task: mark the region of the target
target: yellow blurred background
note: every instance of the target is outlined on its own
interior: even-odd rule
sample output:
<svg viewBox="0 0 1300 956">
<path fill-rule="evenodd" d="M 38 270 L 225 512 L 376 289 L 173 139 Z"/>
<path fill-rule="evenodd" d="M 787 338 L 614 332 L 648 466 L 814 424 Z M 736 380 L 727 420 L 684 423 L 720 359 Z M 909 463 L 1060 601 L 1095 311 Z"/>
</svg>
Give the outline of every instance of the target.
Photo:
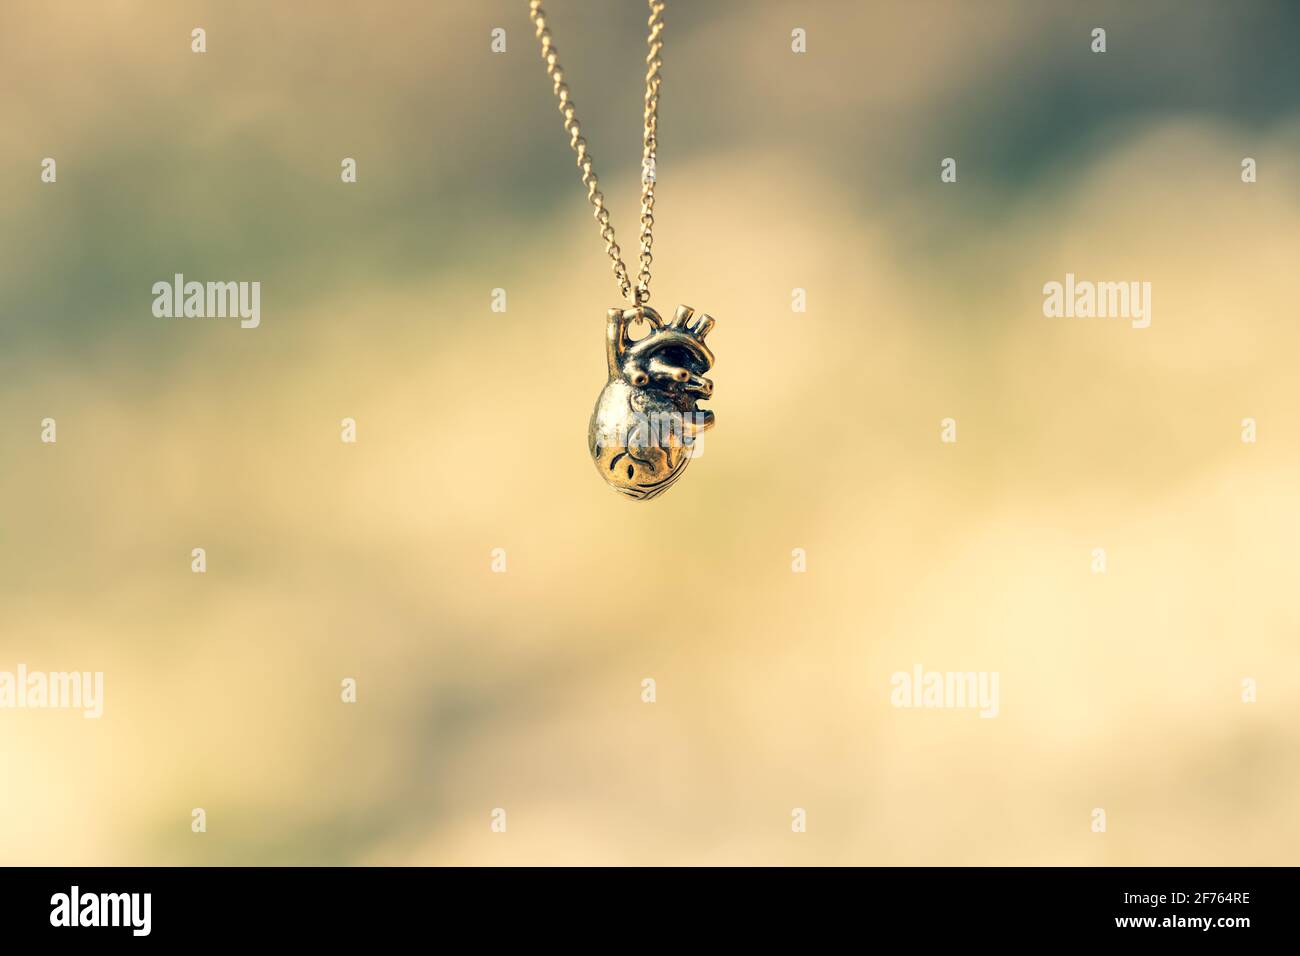
<svg viewBox="0 0 1300 956">
<path fill-rule="evenodd" d="M 656 502 L 635 505 L 609 492 L 587 459 L 586 420 L 604 379 L 603 314 L 618 301 L 522 1 L 280 4 L 224 2 L 9 3 L 0 63 L 0 667 L 105 672 L 104 717 L 54 710 L 0 710 L 0 864 L 1295 864 L 1300 847 L 1296 580 L 1300 259 L 1300 14 L 1283 4 L 1109 3 L 1069 12 L 1041 2 L 668 2 L 652 303 L 667 315 L 681 301 L 713 314 L 717 427 L 683 481 Z M 635 248 L 646 17 L 640 1 L 550 0 L 550 22 L 624 249 Z M 153 317 L 151 284 L 179 272 L 197 280 L 261 281 L 261 324 Z M 891 674 L 925 669 L 1000 673 L 999 717 L 891 707 Z M 1043 317 L 1042 285 L 1065 277 L 1152 282 L 1152 323 Z M 358 183 L 340 182 L 342 158 L 357 159 Z M 940 183 L 942 158 L 957 159 L 958 182 Z M 1241 182 L 1242 158 L 1258 160 L 1259 182 Z M 57 444 L 39 441 L 43 418 L 57 419 Z M 57 183 L 40 182 L 42 158 L 57 159 Z M 192 28 L 206 29 L 207 53 L 190 52 Z M 194 547 L 207 549 L 207 573 L 190 572 Z M 357 704 L 339 700 L 344 678 L 358 681 Z M 956 419 L 958 442 L 940 442 L 942 419 Z M 207 833 L 191 833 L 192 808 L 207 811 Z"/>
</svg>

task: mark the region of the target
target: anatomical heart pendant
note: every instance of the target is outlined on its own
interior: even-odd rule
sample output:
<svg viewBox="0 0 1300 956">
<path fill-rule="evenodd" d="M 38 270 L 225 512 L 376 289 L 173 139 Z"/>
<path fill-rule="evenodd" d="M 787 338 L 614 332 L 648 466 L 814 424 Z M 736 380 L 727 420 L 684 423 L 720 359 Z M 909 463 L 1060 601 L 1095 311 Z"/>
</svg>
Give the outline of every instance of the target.
<svg viewBox="0 0 1300 956">
<path fill-rule="evenodd" d="M 710 370 L 715 359 L 704 341 L 716 320 L 682 305 L 667 326 L 655 310 L 643 306 L 631 309 L 609 309 L 607 329 L 608 381 L 597 400 L 589 428 L 589 449 L 599 473 L 615 490 L 633 499 L 648 500 L 664 492 L 681 476 L 690 460 L 702 451 L 703 443 L 699 436 L 714 424 L 714 412 L 697 408 L 697 400 L 711 398 L 714 383 L 702 375 Z M 650 333 L 635 342 L 629 336 L 629 323 L 644 318 L 651 325 Z"/>
</svg>

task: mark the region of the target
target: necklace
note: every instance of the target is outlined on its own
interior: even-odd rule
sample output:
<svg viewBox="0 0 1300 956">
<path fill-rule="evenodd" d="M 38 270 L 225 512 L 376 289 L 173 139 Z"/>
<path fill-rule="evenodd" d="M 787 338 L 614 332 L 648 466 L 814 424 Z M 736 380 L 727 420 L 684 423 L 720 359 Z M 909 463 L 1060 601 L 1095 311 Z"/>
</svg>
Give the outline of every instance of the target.
<svg viewBox="0 0 1300 956">
<path fill-rule="evenodd" d="M 703 452 L 699 436 L 714 423 L 713 411 L 699 409 L 696 401 L 712 397 L 713 383 L 702 375 L 710 370 L 715 360 L 704 340 L 716 320 L 687 306 L 680 306 L 667 324 L 649 304 L 653 239 L 658 103 L 659 99 L 664 0 L 649 0 L 648 43 L 643 142 L 641 223 L 639 269 L 635 283 L 628 273 L 580 125 L 540 0 L 529 0 L 529 11 L 577 163 L 621 294 L 631 306 L 608 309 L 606 320 L 606 350 L 608 379 L 597 400 L 588 429 L 588 449 L 601 476 L 617 491 L 633 499 L 648 500 L 662 493 L 680 477 L 689 461 Z M 650 323 L 650 333 L 635 341 L 629 337 L 630 324 Z"/>
</svg>

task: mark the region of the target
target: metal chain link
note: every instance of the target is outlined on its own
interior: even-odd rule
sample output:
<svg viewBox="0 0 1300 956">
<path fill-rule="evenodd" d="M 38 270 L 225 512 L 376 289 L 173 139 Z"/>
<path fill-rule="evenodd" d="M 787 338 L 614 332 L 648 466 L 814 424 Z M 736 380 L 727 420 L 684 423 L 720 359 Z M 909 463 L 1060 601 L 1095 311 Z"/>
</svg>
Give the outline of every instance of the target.
<svg viewBox="0 0 1300 956">
<path fill-rule="evenodd" d="M 657 112 L 660 84 L 664 0 L 647 0 L 650 13 L 648 21 L 648 45 L 643 137 L 641 223 L 639 269 L 635 286 L 629 276 L 594 169 L 592 156 L 581 131 L 574 106 L 540 0 L 529 0 L 529 13 L 541 45 L 541 53 L 564 119 L 563 125 L 575 153 L 583 184 L 587 190 L 607 253 L 613 264 L 613 273 L 623 296 L 639 307 L 649 302 L 652 260 L 657 140 Z"/>
</svg>

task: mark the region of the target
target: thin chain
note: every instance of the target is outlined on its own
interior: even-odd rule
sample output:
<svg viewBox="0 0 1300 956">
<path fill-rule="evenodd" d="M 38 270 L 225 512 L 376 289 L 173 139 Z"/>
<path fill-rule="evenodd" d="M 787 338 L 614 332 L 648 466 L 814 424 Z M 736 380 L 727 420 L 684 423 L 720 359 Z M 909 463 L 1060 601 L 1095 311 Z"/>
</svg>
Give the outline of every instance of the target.
<svg viewBox="0 0 1300 956">
<path fill-rule="evenodd" d="M 583 184 L 587 191 L 621 294 L 638 306 L 648 303 L 652 260 L 657 140 L 657 109 L 659 99 L 664 0 L 647 0 L 650 13 L 648 21 L 648 45 L 643 138 L 641 224 L 639 270 L 634 287 L 629 276 L 593 166 L 593 160 L 577 119 L 575 109 L 540 0 L 529 0 L 529 13 L 541 45 L 541 53 L 564 119 L 563 125 L 575 153 Z"/>
</svg>

